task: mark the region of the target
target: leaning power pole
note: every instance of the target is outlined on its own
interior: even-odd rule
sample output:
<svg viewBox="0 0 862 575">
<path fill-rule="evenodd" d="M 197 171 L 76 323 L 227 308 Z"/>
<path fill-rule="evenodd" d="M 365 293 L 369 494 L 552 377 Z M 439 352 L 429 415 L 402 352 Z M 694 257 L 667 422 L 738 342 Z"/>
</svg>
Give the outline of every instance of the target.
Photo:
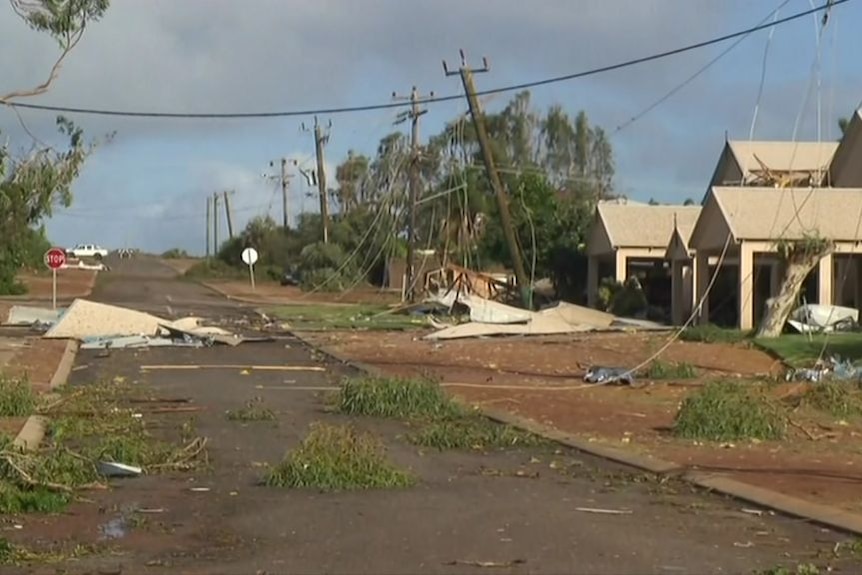
<svg viewBox="0 0 862 575">
<path fill-rule="evenodd" d="M 281 178 L 282 200 L 283 222 L 283 228 L 286 234 L 288 228 L 288 190 L 287 167 L 287 158 L 281 158 Z"/>
<path fill-rule="evenodd" d="M 527 308 L 531 307 L 531 294 L 532 288 L 529 284 L 523 261 L 512 224 L 511 216 L 509 211 L 508 198 L 496 169 L 485 126 L 483 113 L 477 96 L 473 77 L 473 73 L 485 73 L 490 69 L 486 58 L 483 58 L 483 67 L 479 69 L 472 69 L 467 66 L 465 54 L 460 50 L 461 65 L 458 71 L 450 71 L 444 59 L 443 66 L 446 76 L 460 75 L 467 98 L 471 115 L 482 153 L 487 175 L 496 196 L 501 222 L 508 247 L 523 304 Z"/>
<path fill-rule="evenodd" d="M 210 255 L 211 229 L 211 199 L 208 195 L 206 198 L 206 256 L 208 259 Z"/>
<path fill-rule="evenodd" d="M 320 197 L 320 210 L 323 232 L 323 239 L 324 243 L 328 243 L 329 229 L 329 209 L 326 181 L 325 164 L 324 147 L 328 142 L 329 138 L 329 134 L 324 135 L 323 130 L 318 121 L 317 115 L 315 116 L 314 129 L 315 149 L 317 164 L 316 178 Z M 331 120 L 328 126 L 331 129 Z"/>
<path fill-rule="evenodd" d="M 407 119 L 411 119 L 411 164 L 409 184 L 409 190 L 410 196 L 408 204 L 408 238 L 406 272 L 406 298 L 412 303 L 415 299 L 415 285 L 416 281 L 415 260 L 416 226 L 417 210 L 420 182 L 419 174 L 420 160 L 419 129 L 419 117 L 426 113 L 428 109 L 420 109 L 421 96 L 414 85 L 408 98 L 401 98 L 393 92 L 393 99 L 409 99 L 411 103 L 411 109 L 400 114 L 395 123 L 399 124 Z M 433 92 L 429 95 L 433 98 Z"/>
<path fill-rule="evenodd" d="M 235 192 L 232 190 L 224 190 L 223 195 L 224 203 L 225 207 L 229 238 L 233 239 L 234 235 L 233 232 L 233 225 L 230 202 L 229 201 L 229 196 Z"/>
<path fill-rule="evenodd" d="M 213 213 L 212 224 L 213 222 L 213 254 L 217 256 L 219 251 L 218 232 L 218 210 L 219 196 L 218 192 L 214 192 L 212 197 Z"/>
</svg>

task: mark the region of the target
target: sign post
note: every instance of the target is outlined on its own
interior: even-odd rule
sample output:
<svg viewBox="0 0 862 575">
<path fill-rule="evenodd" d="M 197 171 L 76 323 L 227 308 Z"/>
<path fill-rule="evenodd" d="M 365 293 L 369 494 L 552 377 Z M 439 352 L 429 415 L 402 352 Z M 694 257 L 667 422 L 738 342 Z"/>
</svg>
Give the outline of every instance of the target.
<svg viewBox="0 0 862 575">
<path fill-rule="evenodd" d="M 249 247 L 244 249 L 241 255 L 242 261 L 249 266 L 249 269 L 251 288 L 253 292 L 255 289 L 254 265 L 258 259 L 258 252 L 253 248 Z"/>
<path fill-rule="evenodd" d="M 52 309 L 56 309 L 57 291 L 57 270 L 64 266 L 66 263 L 66 252 L 61 248 L 53 247 L 44 253 L 44 262 L 48 268 L 52 270 Z"/>
</svg>

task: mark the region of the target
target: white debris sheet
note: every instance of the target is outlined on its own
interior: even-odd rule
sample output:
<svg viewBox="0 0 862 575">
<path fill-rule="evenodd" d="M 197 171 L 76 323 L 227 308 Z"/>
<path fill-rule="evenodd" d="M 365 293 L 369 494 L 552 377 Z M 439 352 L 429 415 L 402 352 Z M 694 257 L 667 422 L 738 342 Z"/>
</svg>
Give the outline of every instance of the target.
<svg viewBox="0 0 862 575">
<path fill-rule="evenodd" d="M 846 331 L 858 325 L 859 317 L 859 309 L 839 306 L 812 304 L 806 304 L 794 310 L 791 314 L 788 323 L 800 333 L 822 333 L 837 331 Z"/>
<path fill-rule="evenodd" d="M 425 339 L 434 340 L 506 335 L 551 335 L 577 333 L 596 331 L 621 331 L 627 329 L 668 329 L 667 326 L 641 320 L 630 320 L 619 318 L 611 314 L 588 308 L 563 302 L 537 312 L 521 309 L 484 299 L 475 295 L 459 294 L 451 292 L 431 298 L 432 301 L 451 307 L 457 302 L 470 308 L 470 322 L 461 325 L 443 326 L 437 331 L 426 336 Z"/>
<path fill-rule="evenodd" d="M 247 341 L 269 341 L 271 338 L 244 338 L 218 327 L 204 325 L 202 318 L 188 317 L 172 321 L 150 314 L 116 306 L 78 299 L 55 320 L 43 337 L 47 338 L 80 340 L 84 349 L 156 347 L 172 346 L 201 347 L 219 344 L 234 346 Z"/>
<path fill-rule="evenodd" d="M 47 325 L 55 323 L 64 310 L 24 306 L 14 306 L 9 309 L 8 318 L 4 321 L 4 325 L 11 326 L 26 326 Z"/>
<path fill-rule="evenodd" d="M 147 313 L 81 299 L 77 299 L 72 304 L 60 317 L 56 323 L 45 333 L 44 338 L 75 339 L 82 339 L 91 337 L 106 336 L 134 335 L 157 336 L 160 332 L 160 325 L 170 322 Z"/>
</svg>

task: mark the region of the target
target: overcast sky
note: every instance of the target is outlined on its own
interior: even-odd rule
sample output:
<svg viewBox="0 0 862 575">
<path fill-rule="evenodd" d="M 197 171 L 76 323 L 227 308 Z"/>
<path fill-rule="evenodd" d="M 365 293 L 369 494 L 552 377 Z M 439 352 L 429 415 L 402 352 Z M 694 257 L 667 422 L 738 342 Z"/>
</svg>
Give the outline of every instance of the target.
<svg viewBox="0 0 862 575">
<path fill-rule="evenodd" d="M 480 90 L 571 73 L 689 44 L 755 25 L 783 2 L 774 0 L 394 0 L 113 0 L 105 19 L 89 28 L 50 92 L 28 102 L 77 107 L 170 112 L 243 112 L 293 110 L 387 102 L 393 90 L 406 94 L 412 85 L 441 96 L 460 92 L 459 79 L 444 77 L 441 60 L 457 66 L 460 47 L 477 66 L 486 55 L 493 69 L 476 77 Z M 117 135 L 90 158 L 74 188 L 75 204 L 49 221 L 50 236 L 57 243 L 97 242 L 111 248 L 127 245 L 158 252 L 175 246 L 202 253 L 205 239 L 205 197 L 216 190 L 233 189 L 238 228 L 255 215 L 269 212 L 280 219 L 280 200 L 271 181 L 263 177 L 271 160 L 287 156 L 313 166 L 313 136 L 300 128 L 314 118 L 231 120 L 152 120 L 70 115 L 93 138 L 114 131 Z M 769 31 L 751 35 L 703 75 L 641 119 L 616 132 L 616 128 L 671 90 L 727 47 L 728 43 L 639 66 L 532 90 L 537 109 L 558 102 L 574 115 L 580 108 L 611 134 L 617 161 L 616 189 L 634 199 L 673 202 L 702 197 L 726 136 L 748 139 Z M 837 139 L 836 118 L 850 115 L 862 99 L 862 38 L 853 24 L 862 21 L 862 0 L 835 7 L 821 43 L 819 91 L 813 72 L 817 58 L 815 19 L 811 16 L 776 28 L 770 46 L 756 135 L 760 139 L 790 139 L 799 115 L 799 139 L 816 140 L 819 99 L 823 139 Z M 58 52 L 52 40 L 34 33 L 0 0 L 0 92 L 36 85 L 43 80 Z M 325 117 L 333 122 L 326 163 L 333 167 L 352 149 L 372 155 L 380 138 L 393 129 L 394 110 Z M 445 121 L 467 110 L 464 101 L 433 104 L 421 127 L 424 135 L 438 132 Z M 0 106 L 0 128 L 14 147 L 28 143 L 13 112 Z M 24 120 L 39 137 L 51 138 L 55 113 L 23 111 Z M 292 180 L 291 210 L 314 210 L 315 202 L 298 176 Z M 789 0 L 780 17 L 811 8 L 810 0 Z M 510 93 L 484 99 L 490 111 L 505 104 Z"/>
</svg>

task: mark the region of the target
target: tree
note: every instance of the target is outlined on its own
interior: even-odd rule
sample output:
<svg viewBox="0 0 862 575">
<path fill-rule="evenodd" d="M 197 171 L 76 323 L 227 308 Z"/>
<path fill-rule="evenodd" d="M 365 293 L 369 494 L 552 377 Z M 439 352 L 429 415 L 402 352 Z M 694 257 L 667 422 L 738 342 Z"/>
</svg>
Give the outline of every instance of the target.
<svg viewBox="0 0 862 575">
<path fill-rule="evenodd" d="M 690 206 L 695 205 L 695 201 L 691 198 L 686 198 L 683 203 L 684 206 Z"/>
<path fill-rule="evenodd" d="M 21 286 L 16 283 L 15 276 L 25 262 L 26 244 L 34 229 L 59 206 L 66 207 L 71 203 L 71 187 L 92 147 L 84 142 L 82 131 L 71 122 L 61 117 L 56 120 L 59 132 L 69 142 L 66 150 L 57 150 L 34 140 L 32 148 L 21 156 L 13 156 L 7 147 L 0 149 L 0 237 L 4 238 L 0 246 L 0 293 L 21 292 Z M 109 0 L 10 0 L 12 10 L 33 29 L 48 34 L 58 42 L 61 51 L 46 80 L 37 86 L 9 92 L 0 96 L 0 102 L 8 104 L 17 99 L 46 93 L 58 75 L 63 62 L 81 39 L 88 24 L 101 18 L 109 4 Z"/>
<path fill-rule="evenodd" d="M 850 122 L 851 121 L 847 118 L 841 117 L 843 118 L 839 118 L 838 123 L 839 128 L 843 137 L 844 133 L 845 135 Z"/>
<path fill-rule="evenodd" d="M 336 169 L 336 180 L 338 184 L 337 196 L 342 212 L 346 213 L 367 201 L 371 186 L 369 181 L 370 169 L 370 159 L 362 154 L 356 155 L 353 150 L 349 150 L 347 158 Z"/>
</svg>

